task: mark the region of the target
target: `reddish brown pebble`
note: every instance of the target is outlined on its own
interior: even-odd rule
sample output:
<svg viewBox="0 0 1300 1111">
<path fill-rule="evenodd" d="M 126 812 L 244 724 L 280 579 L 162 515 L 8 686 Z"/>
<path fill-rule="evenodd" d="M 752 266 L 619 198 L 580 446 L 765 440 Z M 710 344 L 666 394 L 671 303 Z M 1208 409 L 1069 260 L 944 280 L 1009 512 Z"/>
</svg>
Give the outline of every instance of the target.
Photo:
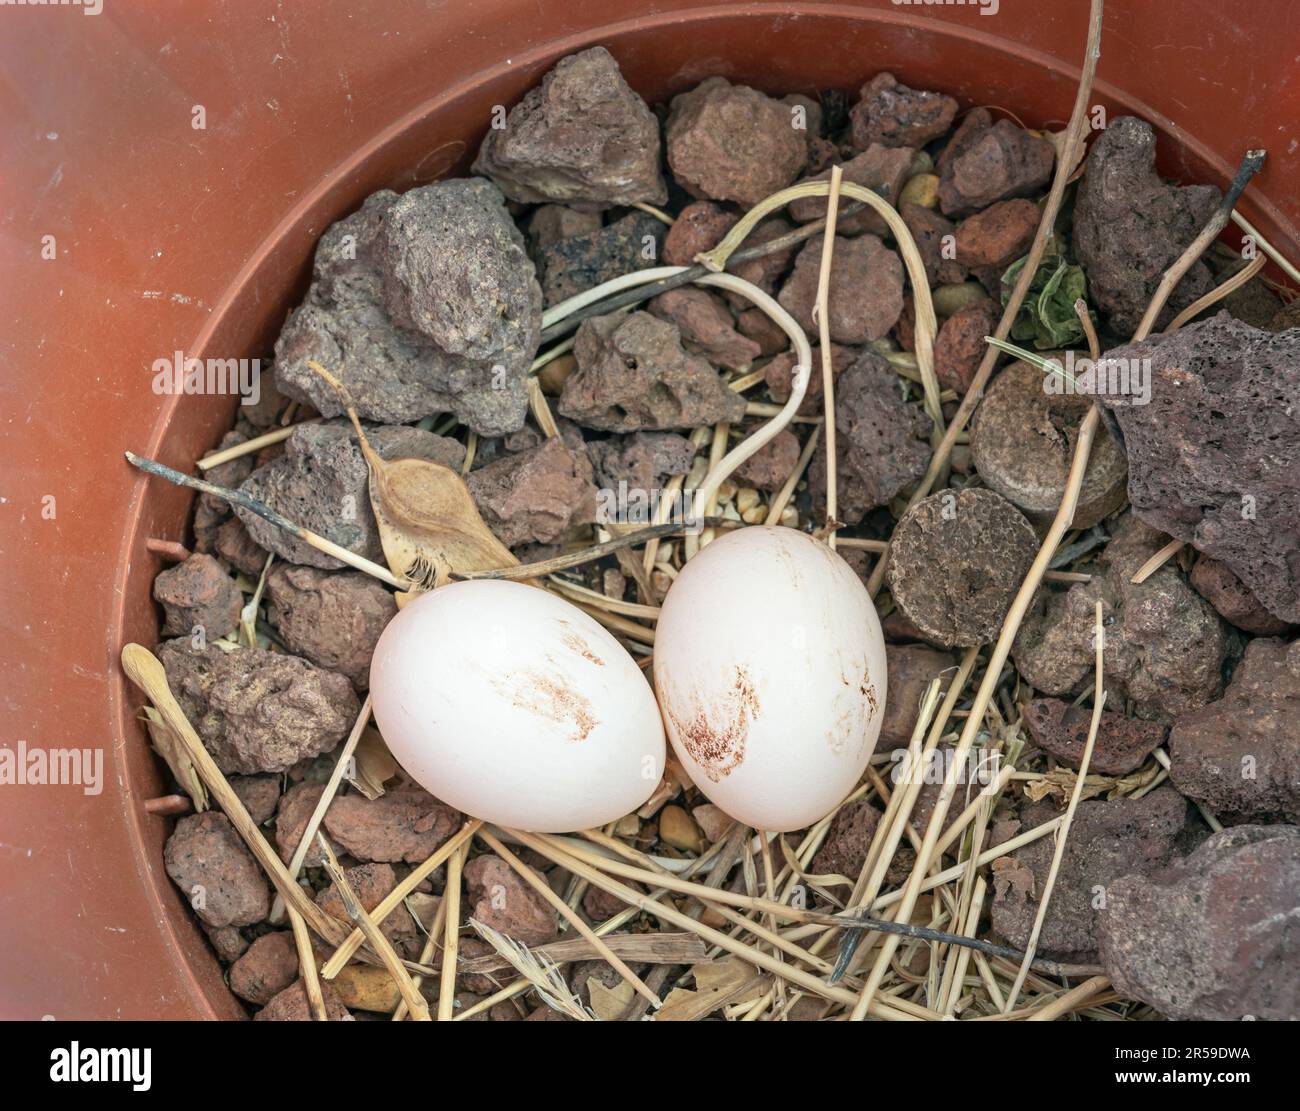
<svg viewBox="0 0 1300 1111">
<path fill-rule="evenodd" d="M 435 852 L 460 826 L 461 814 L 414 784 L 402 784 L 371 800 L 358 793 L 337 797 L 325 815 L 324 824 L 329 837 L 356 859 L 363 861 L 421 863 Z"/>
<path fill-rule="evenodd" d="M 235 582 L 211 555 L 195 554 L 184 562 L 160 573 L 154 581 L 153 596 L 164 608 L 165 618 L 163 636 L 189 636 L 195 629 L 202 629 L 207 639 L 217 639 L 236 629 L 243 604 L 243 596 Z"/>
<path fill-rule="evenodd" d="M 1018 360 L 999 372 L 978 407 L 971 424 L 970 443 L 973 464 L 986 484 L 1016 505 L 1037 525 L 1051 524 L 1064 496 L 1078 438 L 1078 428 L 1094 403 L 1087 395 L 1059 392 L 1058 383 L 1046 379 L 1043 370 Z M 1094 437 L 1072 525 L 1075 529 L 1089 528 L 1121 507 L 1127 498 L 1127 470 L 1126 453 L 1104 429 Z M 1048 357 L 1064 359 L 1058 352 Z"/>
<path fill-rule="evenodd" d="M 769 361 L 764 367 L 765 382 L 770 395 L 775 402 L 784 403 L 790 396 L 794 368 L 797 361 L 794 351 L 785 351 Z M 811 368 L 805 398 L 799 409 L 800 415 L 815 415 L 820 413 L 824 406 L 822 399 L 824 381 L 820 346 L 812 346 Z M 860 353 L 857 349 L 832 343 L 830 347 L 832 376 L 834 381 L 858 359 Z"/>
<path fill-rule="evenodd" d="M 932 681 L 940 680 L 940 697 L 944 693 L 955 675 L 955 662 L 951 654 L 920 645 L 900 645 L 886 644 L 887 672 L 887 695 L 877 750 L 885 751 L 908 745 L 917 722 L 922 701 Z"/>
<path fill-rule="evenodd" d="M 1040 221 L 1040 212 L 1037 205 L 1028 200 L 1017 199 L 997 203 L 963 221 L 956 230 L 956 259 L 962 265 L 973 270 L 984 268 L 1004 269 L 1028 251 Z"/>
<path fill-rule="evenodd" d="M 257 938 L 229 970 L 230 989 L 241 998 L 258 1005 L 267 1004 L 276 995 L 293 984 L 299 974 L 299 962 L 293 937 L 288 931 L 276 931 Z"/>
<path fill-rule="evenodd" d="M 711 201 L 696 201 L 683 208 L 666 234 L 662 251 L 664 264 L 688 267 L 694 264 L 696 255 L 714 248 L 739 219 L 736 214 Z"/>
<path fill-rule="evenodd" d="M 465 877 L 474 918 L 524 945 L 537 945 L 553 939 L 556 932 L 556 912 L 533 887 L 526 884 L 504 860 L 492 854 L 485 854 L 472 860 L 465 868 Z"/>
<path fill-rule="evenodd" d="M 258 577 L 265 565 L 269 553 L 253 541 L 242 521 L 237 517 L 231 516 L 218 527 L 213 537 L 213 550 L 235 569 L 251 579 Z"/>
<path fill-rule="evenodd" d="M 548 438 L 535 448 L 505 456 L 471 473 L 466 482 L 485 523 L 508 548 L 527 543 L 552 543 L 566 535 L 571 528 L 595 521 L 596 492 L 587 453 L 575 450 L 559 438 Z"/>
<path fill-rule="evenodd" d="M 716 366 L 732 370 L 746 369 L 761 353 L 760 345 L 737 332 L 732 315 L 725 301 L 704 289 L 692 287 L 681 287 L 664 293 L 652 299 L 647 306 L 651 313 L 675 325 L 681 333 L 684 347 L 690 352 L 703 356 Z"/>
<path fill-rule="evenodd" d="M 967 130 L 961 151 L 945 162 L 940 175 L 940 204 L 945 215 L 957 217 L 966 216 L 986 208 L 995 202 L 1032 195 L 1046 185 L 1051 175 L 1055 160 L 1052 144 L 1045 138 L 1031 134 L 1006 118 L 976 133 Z"/>
<path fill-rule="evenodd" d="M 398 882 L 393 867 L 385 863 L 370 863 L 344 869 L 344 875 L 364 910 L 370 912 L 390 893 Z M 381 932 L 391 941 L 400 955 L 410 959 L 418 953 L 423 936 L 411 915 L 404 905 L 398 905 L 379 924 Z M 318 894 L 315 901 L 323 911 L 351 927 L 355 924 L 336 886 L 332 884 Z"/>
<path fill-rule="evenodd" d="M 732 481 L 741 487 L 752 487 L 765 492 L 778 491 L 794 471 L 801 451 L 801 446 L 795 434 L 785 428 L 735 471 Z"/>
<path fill-rule="evenodd" d="M 928 638 L 949 647 L 969 647 L 986 643 L 997 637 L 1011 602 L 1023 581 L 1038 550 L 1038 539 L 1031 524 L 1010 502 L 988 489 L 945 491 L 927 497 L 906 513 L 895 528 L 887 578 L 896 604 Z"/>
<path fill-rule="evenodd" d="M 271 999 L 268 1004 L 254 1016 L 256 1021 L 312 1021 L 315 1017 L 309 1002 L 304 981 L 298 980 Z M 328 1021 L 344 1021 L 351 1017 L 328 981 L 322 981 L 320 985 Z"/>
<path fill-rule="evenodd" d="M 258 864 L 227 817 L 215 810 L 179 819 L 166 844 L 164 854 L 166 870 L 202 921 L 213 927 L 250 925 L 264 920 L 270 911 L 270 894 L 268 884 Z"/>
<path fill-rule="evenodd" d="M 861 344 L 884 337 L 898 320 L 903 304 L 903 267 L 899 256 L 874 235 L 866 234 L 856 238 L 835 237 L 828 303 L 829 332 L 832 341 L 843 344 Z M 809 334 L 818 334 L 818 326 L 812 316 L 817 297 L 824 236 L 818 235 L 809 239 L 796 258 L 795 269 L 782 288 L 778 300 Z"/>
<path fill-rule="evenodd" d="M 1279 639 L 1254 639 L 1248 645 L 1223 698 L 1177 718 L 1169 737 L 1170 777 L 1178 790 L 1228 821 L 1300 821 L 1300 640 L 1289 644 Z"/>
<path fill-rule="evenodd" d="M 920 147 L 945 133 L 950 127 L 959 106 L 952 97 L 933 92 L 915 90 L 899 83 L 890 72 L 881 72 L 861 88 L 859 101 L 850 111 L 851 133 L 854 147 L 864 151 L 877 142 L 889 147 Z"/>
<path fill-rule="evenodd" d="M 900 214 L 912 235 L 925 267 L 927 278 L 931 286 L 959 283 L 966 279 L 967 269 L 955 258 L 955 237 L 956 225 L 937 212 L 910 202 L 904 202 L 900 209 Z"/>
<path fill-rule="evenodd" d="M 1001 312 L 990 298 L 973 302 L 958 309 L 941 324 L 934 345 L 934 369 L 941 386 L 954 390 L 959 396 L 965 394 L 989 348 L 984 338 L 993 333 Z"/>
<path fill-rule="evenodd" d="M 1275 636 L 1287 632 L 1292 626 L 1268 613 L 1226 564 L 1201 553 L 1191 569 L 1189 580 L 1193 588 L 1214 607 L 1223 618 L 1243 631 L 1260 636 Z"/>
<path fill-rule="evenodd" d="M 281 777 L 277 775 L 260 774 L 228 777 L 228 782 L 256 824 L 262 824 L 270 819 L 275 813 L 279 802 Z"/>
<path fill-rule="evenodd" d="M 872 190 L 891 206 L 897 207 L 899 194 L 908 176 L 916 152 L 909 147 L 890 147 L 877 143 L 840 166 L 844 182 Z M 869 206 L 859 213 L 838 217 L 836 227 L 837 235 L 852 236 L 867 232 L 882 236 L 888 233 L 888 226 L 884 218 Z M 801 224 L 824 218 L 827 213 L 827 197 L 806 197 L 791 202 L 789 212 L 792 219 Z M 828 181 L 831 173 L 827 170 L 799 183 Z M 853 199 L 841 194 L 840 209 Z"/>
<path fill-rule="evenodd" d="M 668 163 L 679 183 L 696 197 L 736 202 L 747 208 L 793 182 L 807 163 L 808 149 L 804 133 L 792 127 L 792 108 L 747 86 L 730 84 L 724 77 L 711 77 L 690 91 L 674 97 L 665 130 Z"/>
<path fill-rule="evenodd" d="M 1103 711 L 1089 766 L 1089 773 L 1107 776 L 1122 776 L 1139 768 L 1150 753 L 1164 742 L 1168 729 L 1159 723 L 1127 718 L 1123 714 Z M 1090 728 L 1092 709 L 1057 699 L 1036 699 L 1025 705 L 1022 718 L 1035 743 L 1067 767 L 1078 770 Z"/>
<path fill-rule="evenodd" d="M 282 860 L 287 864 L 291 861 L 305 832 L 307 823 L 324 791 L 322 784 L 311 782 L 300 782 L 289 788 L 280 799 L 277 810 L 275 829 L 276 846 Z M 319 867 L 323 862 L 323 854 L 314 842 L 307 851 L 302 864 L 308 867 Z"/>
<path fill-rule="evenodd" d="M 397 611 L 393 595 L 371 576 L 356 571 L 328 572 L 315 568 L 282 564 L 274 567 L 268 576 L 266 588 L 270 617 L 287 649 L 320 667 L 346 675 L 358 690 L 368 689 L 370 661 L 378 638 Z"/>
</svg>

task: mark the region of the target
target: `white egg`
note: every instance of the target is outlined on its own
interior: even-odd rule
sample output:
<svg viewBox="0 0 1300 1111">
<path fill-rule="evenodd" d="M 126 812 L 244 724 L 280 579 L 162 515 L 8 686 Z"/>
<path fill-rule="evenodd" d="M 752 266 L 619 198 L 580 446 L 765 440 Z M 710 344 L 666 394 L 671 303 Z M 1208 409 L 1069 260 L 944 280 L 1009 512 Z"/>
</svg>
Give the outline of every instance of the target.
<svg viewBox="0 0 1300 1111">
<path fill-rule="evenodd" d="M 880 729 L 886 693 L 886 661 L 883 638 L 874 605 L 855 572 L 825 544 L 791 528 L 758 526 L 739 529 L 716 539 L 686 564 L 667 594 L 657 626 L 654 660 L 655 687 L 671 744 L 698 787 L 729 816 L 756 828 L 782 832 L 803 828 L 828 814 L 857 784 L 872 753 Z"/>
<path fill-rule="evenodd" d="M 561 832 L 600 826 L 632 812 L 646 800 L 660 781 L 666 756 L 663 727 L 649 683 L 626 650 L 595 619 L 543 589 L 503 580 L 478 580 L 444 586 L 407 604 L 384 630 L 373 656 L 370 678 L 375 720 L 394 757 L 415 780 L 447 804 L 486 821 L 534 832 Z"/>
</svg>

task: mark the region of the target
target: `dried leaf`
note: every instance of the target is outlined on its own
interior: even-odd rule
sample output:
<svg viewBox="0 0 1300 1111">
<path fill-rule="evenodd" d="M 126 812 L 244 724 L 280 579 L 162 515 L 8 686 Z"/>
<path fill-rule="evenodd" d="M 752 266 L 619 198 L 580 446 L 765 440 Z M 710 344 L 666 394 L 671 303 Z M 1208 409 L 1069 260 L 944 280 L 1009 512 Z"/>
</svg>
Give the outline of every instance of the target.
<svg viewBox="0 0 1300 1111">
<path fill-rule="evenodd" d="M 635 991 L 629 982 L 621 980 L 611 988 L 595 977 L 590 977 L 587 982 L 592 1011 L 600 1021 L 618 1021 L 627 1010 L 635 996 Z"/>
<path fill-rule="evenodd" d="M 765 990 L 765 978 L 756 968 L 734 958 L 697 965 L 693 968 L 697 990 L 674 989 L 654 1017 L 656 1021 L 699 1021 L 720 1008 L 757 999 Z"/>
<path fill-rule="evenodd" d="M 348 777 L 350 784 L 371 801 L 380 797 L 385 793 L 385 784 L 398 773 L 398 765 L 377 729 L 372 726 L 366 728 L 355 750 L 351 773 Z"/>
<path fill-rule="evenodd" d="M 433 461 L 411 458 L 383 460 L 370 445 L 345 386 L 318 363 L 312 360 L 307 365 L 337 391 L 344 402 L 369 469 L 369 492 L 386 562 L 393 573 L 410 581 L 414 591 L 428 590 L 447 582 L 452 571 L 464 572 L 514 566 L 519 562 L 483 522 L 465 482 L 457 472 Z M 410 599 L 399 595 L 399 605 Z"/>
<path fill-rule="evenodd" d="M 1025 793 L 1034 802 L 1050 796 L 1062 807 L 1066 804 L 1073 793 L 1077 775 L 1074 771 L 1064 768 L 1058 768 L 1045 774 L 1042 779 L 1033 780 L 1025 784 Z M 1086 779 L 1080 796 L 1082 800 L 1099 796 L 1113 791 L 1117 781 L 1106 777 L 1088 775 Z"/>
<path fill-rule="evenodd" d="M 1053 147 L 1057 161 L 1060 162 L 1064 160 L 1068 128 L 1060 131 L 1037 132 L 1043 137 L 1047 139 Z M 1073 181 L 1087 154 L 1087 143 L 1081 143 L 1073 165 L 1069 167 L 1069 176 L 1066 181 Z"/>
<path fill-rule="evenodd" d="M 210 806 L 208 792 L 197 771 L 186 755 L 184 745 L 155 708 L 146 705 L 143 709 L 144 718 L 154 748 L 167 764 L 173 776 L 190 798 L 196 813 L 206 811 Z"/>
</svg>

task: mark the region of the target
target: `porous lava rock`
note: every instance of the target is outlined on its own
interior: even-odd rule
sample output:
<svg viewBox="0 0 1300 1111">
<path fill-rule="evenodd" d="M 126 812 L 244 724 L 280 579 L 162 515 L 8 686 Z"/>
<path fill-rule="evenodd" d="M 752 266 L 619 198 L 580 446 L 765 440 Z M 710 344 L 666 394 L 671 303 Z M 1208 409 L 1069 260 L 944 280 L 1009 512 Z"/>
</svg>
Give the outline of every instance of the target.
<svg viewBox="0 0 1300 1111">
<path fill-rule="evenodd" d="M 605 207 L 645 202 L 662 205 L 668 197 L 660 166 L 660 141 L 658 121 L 640 96 L 627 85 L 614 58 L 604 47 L 598 46 L 564 57 L 507 115 L 502 128 L 489 130 L 471 170 L 488 177 L 513 201 L 532 203 L 556 202 L 578 206 Z"/>
<path fill-rule="evenodd" d="M 312 359 L 343 378 L 362 418 L 399 424 L 448 411 L 482 435 L 500 435 L 521 427 L 527 408 L 526 378 L 540 339 L 541 291 L 522 236 L 507 211 L 498 187 L 483 178 L 445 180 L 400 195 L 385 189 L 368 197 L 358 212 L 328 227 L 316 248 L 312 282 L 304 303 L 291 313 L 275 345 L 276 385 L 288 396 L 311 404 L 326 417 L 344 412 L 342 399 L 308 365 Z"/>
<path fill-rule="evenodd" d="M 1221 312 L 1208 321 L 1188 325 L 1171 334 L 1109 351 L 1105 359 L 1149 381 L 1149 400 L 1138 392 L 1108 394 L 1105 398 L 1124 434 L 1130 470 L 1128 493 L 1136 514 L 1151 525 L 1225 563 L 1270 614 L 1289 623 L 1300 622 L 1300 445 L 1300 331 L 1264 333 Z"/>
</svg>

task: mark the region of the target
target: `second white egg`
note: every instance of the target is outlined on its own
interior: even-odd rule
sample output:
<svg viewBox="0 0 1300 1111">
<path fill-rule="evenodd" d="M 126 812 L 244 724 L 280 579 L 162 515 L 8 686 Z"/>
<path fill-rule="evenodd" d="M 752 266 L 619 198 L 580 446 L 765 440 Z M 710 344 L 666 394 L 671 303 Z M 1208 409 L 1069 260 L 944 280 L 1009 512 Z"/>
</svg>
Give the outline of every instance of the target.
<svg viewBox="0 0 1300 1111">
<path fill-rule="evenodd" d="M 709 544 L 685 566 L 665 597 L 657 627 L 654 661 L 655 687 L 670 743 L 699 788 L 729 816 L 756 828 L 782 832 L 803 828 L 828 814 L 857 784 L 875 747 L 884 709 L 887 676 L 884 642 L 874 605 L 855 571 L 825 544 L 788 527 L 753 526 L 730 532 Z"/>
</svg>

